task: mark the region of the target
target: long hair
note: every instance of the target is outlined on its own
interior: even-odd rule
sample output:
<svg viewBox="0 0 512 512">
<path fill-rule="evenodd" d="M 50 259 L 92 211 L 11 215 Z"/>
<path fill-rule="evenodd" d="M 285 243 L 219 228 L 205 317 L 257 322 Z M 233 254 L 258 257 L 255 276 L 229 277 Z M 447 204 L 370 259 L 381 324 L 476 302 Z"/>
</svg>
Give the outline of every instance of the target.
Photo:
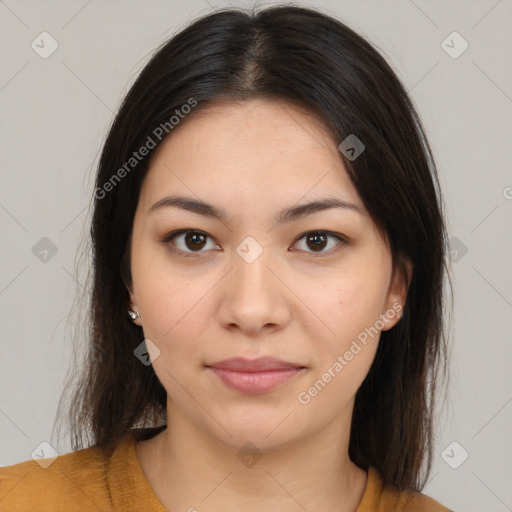
<svg viewBox="0 0 512 512">
<path fill-rule="evenodd" d="M 142 364 L 133 354 L 143 339 L 142 329 L 128 320 L 130 272 L 130 237 L 140 189 L 154 151 L 185 113 L 190 116 L 215 101 L 243 101 L 255 98 L 280 99 L 300 105 L 320 117 L 334 138 L 340 143 L 353 134 L 366 145 L 364 152 L 355 160 L 339 152 L 357 191 L 377 228 L 384 234 L 392 255 L 393 267 L 405 275 L 403 261 L 408 258 L 413 267 L 402 318 L 391 330 L 383 331 L 372 366 L 356 394 L 348 453 L 353 462 L 366 471 L 371 465 L 377 469 L 386 485 L 421 490 L 430 472 L 434 445 L 436 392 L 439 370 L 446 376 L 445 279 L 448 273 L 443 203 L 434 159 L 421 123 L 408 94 L 388 63 L 367 40 L 333 17 L 311 9 L 292 6 L 275 6 L 259 10 L 223 9 L 197 19 L 158 48 L 128 91 L 105 139 L 97 169 L 90 234 L 92 269 L 84 361 L 75 384 L 66 386 L 73 392 L 68 410 L 73 450 L 89 446 L 114 448 L 126 432 L 134 427 L 153 426 L 166 419 L 166 392 L 150 366 Z M 140 147 L 149 148 L 143 158 L 139 153 Z M 423 481 L 420 474 L 424 463 L 426 467 Z"/>
</svg>

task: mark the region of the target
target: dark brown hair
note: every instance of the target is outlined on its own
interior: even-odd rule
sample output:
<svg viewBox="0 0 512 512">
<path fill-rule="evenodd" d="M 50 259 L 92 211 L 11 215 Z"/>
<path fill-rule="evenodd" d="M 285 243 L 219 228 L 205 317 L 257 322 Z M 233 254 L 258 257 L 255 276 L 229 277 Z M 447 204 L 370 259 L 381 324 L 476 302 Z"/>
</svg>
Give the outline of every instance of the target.
<svg viewBox="0 0 512 512">
<path fill-rule="evenodd" d="M 127 285 L 131 283 L 129 250 L 132 226 L 140 189 L 152 155 L 160 142 L 154 130 L 165 125 L 172 136 L 169 120 L 194 100 L 197 104 L 189 115 L 215 101 L 243 101 L 254 98 L 280 99 L 300 105 L 321 118 L 335 140 L 341 142 L 352 133 L 366 145 L 363 153 L 353 161 L 339 152 L 363 203 L 391 249 L 394 269 L 404 272 L 404 258 L 412 262 L 413 270 L 402 318 L 391 330 L 382 332 L 375 359 L 356 395 L 348 453 L 353 462 L 366 471 L 371 465 L 377 469 L 386 485 L 422 490 L 431 469 L 437 382 L 440 368 L 446 377 L 447 345 L 444 318 L 446 263 L 446 236 L 442 200 L 433 156 L 417 113 L 401 82 L 379 52 L 368 42 L 343 23 L 318 11 L 292 6 L 274 6 L 260 10 L 222 9 L 195 21 L 157 49 L 124 98 L 104 143 L 97 171 L 91 230 L 92 256 L 92 279 L 84 363 L 77 384 L 68 388 L 74 391 L 68 412 L 72 428 L 72 450 L 90 446 L 113 448 L 131 427 L 154 426 L 165 417 L 166 393 L 150 365 L 145 367 L 133 354 L 143 339 L 142 329 L 130 322 Z M 125 165 L 139 148 L 148 144 L 149 138 L 158 144 L 132 168 Z M 425 462 L 424 480 L 419 477 Z"/>
</svg>

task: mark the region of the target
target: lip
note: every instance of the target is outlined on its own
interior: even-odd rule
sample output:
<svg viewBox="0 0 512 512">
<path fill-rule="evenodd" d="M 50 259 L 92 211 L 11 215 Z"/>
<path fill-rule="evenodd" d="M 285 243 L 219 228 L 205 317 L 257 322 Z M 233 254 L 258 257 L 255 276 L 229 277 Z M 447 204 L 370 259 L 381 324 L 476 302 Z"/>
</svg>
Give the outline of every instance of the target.
<svg viewBox="0 0 512 512">
<path fill-rule="evenodd" d="M 212 368 L 223 369 L 232 371 L 252 373 L 276 370 L 285 370 L 295 368 L 303 368 L 303 366 L 270 357 L 261 357 L 254 359 L 249 359 L 242 357 L 233 357 L 207 366 Z"/>
<path fill-rule="evenodd" d="M 303 371 L 305 367 L 298 364 L 292 363 L 269 357 L 263 357 L 251 360 L 239 357 L 235 357 L 210 365 L 206 365 L 225 385 L 239 392 L 250 394 L 258 394 L 267 392 L 274 389 L 288 381 Z"/>
</svg>

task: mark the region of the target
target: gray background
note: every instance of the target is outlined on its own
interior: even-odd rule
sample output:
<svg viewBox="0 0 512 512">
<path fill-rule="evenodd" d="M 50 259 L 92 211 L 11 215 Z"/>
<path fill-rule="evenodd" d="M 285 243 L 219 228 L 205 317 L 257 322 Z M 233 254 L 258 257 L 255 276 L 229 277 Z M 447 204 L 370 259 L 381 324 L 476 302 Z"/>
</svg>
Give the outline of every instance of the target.
<svg viewBox="0 0 512 512">
<path fill-rule="evenodd" d="M 43 440 L 52 443 L 61 454 L 71 450 L 50 437 L 71 354 L 69 310 L 84 280 L 74 264 L 81 237 L 86 234 L 94 171 L 102 141 L 117 106 L 155 47 L 194 17 L 230 3 L 215 0 L 175 1 L 71 1 L 49 2 L 0 0 L 0 114 L 2 119 L 0 193 L 1 254 L 0 277 L 0 467 L 28 459 Z M 510 148 L 512 111 L 511 24 L 512 4 L 510 0 L 492 1 L 323 1 L 298 4 L 319 7 L 368 37 L 382 51 L 406 85 L 422 117 L 436 157 L 448 210 L 448 222 L 453 251 L 454 300 L 451 372 L 448 401 L 439 419 L 435 464 L 425 492 L 456 511 L 512 511 L 511 463 L 512 459 L 511 312 L 512 307 L 511 236 L 512 185 Z M 44 60 L 30 45 L 45 30 L 58 42 L 58 49 Z M 455 30 L 470 44 L 465 52 L 454 59 L 464 41 L 452 37 L 447 40 L 449 55 L 441 43 Z M 36 253 L 49 245 L 42 238 L 47 236 L 58 252 Z M 236 6 L 250 6 L 253 2 L 236 2 Z M 461 465 L 465 449 L 469 456 Z"/>
</svg>

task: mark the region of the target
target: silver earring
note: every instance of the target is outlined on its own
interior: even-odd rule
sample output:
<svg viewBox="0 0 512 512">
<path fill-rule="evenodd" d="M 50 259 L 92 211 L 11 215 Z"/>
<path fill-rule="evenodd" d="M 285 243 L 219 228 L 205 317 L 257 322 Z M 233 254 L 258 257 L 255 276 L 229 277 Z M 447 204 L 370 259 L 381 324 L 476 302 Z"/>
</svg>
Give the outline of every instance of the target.
<svg viewBox="0 0 512 512">
<path fill-rule="evenodd" d="M 129 310 L 128 313 L 132 320 L 136 320 L 139 316 L 140 318 L 140 313 L 132 310 Z M 131 308 L 134 308 L 135 306 L 134 304 L 130 304 Z"/>
</svg>

